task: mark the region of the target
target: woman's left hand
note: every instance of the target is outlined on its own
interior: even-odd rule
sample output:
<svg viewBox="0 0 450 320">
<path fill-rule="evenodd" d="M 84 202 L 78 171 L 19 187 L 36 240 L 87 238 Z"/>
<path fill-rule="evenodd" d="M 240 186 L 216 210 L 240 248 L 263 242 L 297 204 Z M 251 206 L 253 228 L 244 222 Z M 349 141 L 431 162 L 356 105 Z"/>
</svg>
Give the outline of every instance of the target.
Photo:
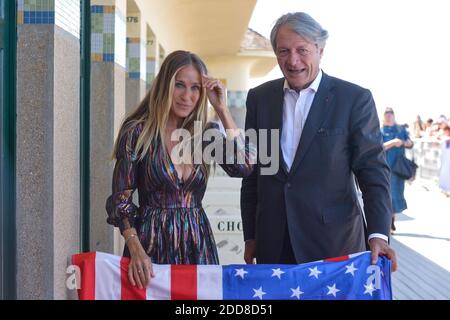
<svg viewBox="0 0 450 320">
<path fill-rule="evenodd" d="M 217 113 L 220 114 L 224 112 L 227 108 L 226 99 L 226 90 L 224 86 L 220 80 L 210 77 L 206 75 L 203 75 L 203 86 L 205 87 L 208 99 Z"/>
</svg>

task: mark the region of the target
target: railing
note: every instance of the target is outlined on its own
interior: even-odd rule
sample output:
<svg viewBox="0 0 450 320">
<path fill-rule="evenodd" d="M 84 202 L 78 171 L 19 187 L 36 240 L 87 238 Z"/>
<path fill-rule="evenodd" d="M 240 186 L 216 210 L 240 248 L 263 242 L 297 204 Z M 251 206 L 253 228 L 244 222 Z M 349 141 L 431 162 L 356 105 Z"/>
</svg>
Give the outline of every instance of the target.
<svg viewBox="0 0 450 320">
<path fill-rule="evenodd" d="M 406 149 L 406 156 L 416 162 L 419 167 L 416 176 L 418 178 L 433 180 L 437 182 L 439 178 L 441 163 L 441 153 L 443 141 L 430 137 L 426 137 L 422 138 L 413 139 L 414 145 L 413 149 Z M 227 175 L 219 165 L 216 165 L 213 175 L 215 177 L 227 177 Z"/>
<path fill-rule="evenodd" d="M 437 182 L 439 178 L 441 163 L 441 155 L 442 145 L 443 141 L 430 137 L 424 137 L 413 140 L 414 145 L 413 149 L 407 149 L 406 154 L 408 158 L 412 159 L 419 165 L 416 177 L 424 179 L 432 180 Z"/>
</svg>

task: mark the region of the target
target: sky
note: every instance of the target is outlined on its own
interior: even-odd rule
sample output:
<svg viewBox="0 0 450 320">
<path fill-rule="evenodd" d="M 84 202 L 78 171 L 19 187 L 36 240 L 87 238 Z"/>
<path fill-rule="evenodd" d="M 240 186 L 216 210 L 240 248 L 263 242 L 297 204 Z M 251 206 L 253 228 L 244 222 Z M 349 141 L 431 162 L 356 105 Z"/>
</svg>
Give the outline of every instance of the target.
<svg viewBox="0 0 450 320">
<path fill-rule="evenodd" d="M 418 114 L 424 120 L 430 118 L 437 119 L 442 113 L 450 118 L 450 13 L 448 0 L 303 0 L 258 0 L 250 22 L 248 26 L 268 38 L 271 28 L 278 17 L 287 12 L 303 11 L 309 14 L 330 32 L 320 67 L 328 74 L 357 84 L 370 90 L 373 94 L 380 116 L 386 107 L 393 107 L 399 123 L 412 122 Z M 278 66 L 265 77 L 251 80 L 251 88 L 270 79 L 280 78 L 282 74 Z"/>
</svg>

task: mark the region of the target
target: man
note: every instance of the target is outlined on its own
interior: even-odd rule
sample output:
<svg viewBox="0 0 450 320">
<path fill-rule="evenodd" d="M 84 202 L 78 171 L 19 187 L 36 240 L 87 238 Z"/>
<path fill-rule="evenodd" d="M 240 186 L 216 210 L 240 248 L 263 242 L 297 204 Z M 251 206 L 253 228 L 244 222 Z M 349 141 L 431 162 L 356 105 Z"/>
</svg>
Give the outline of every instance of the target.
<svg viewBox="0 0 450 320">
<path fill-rule="evenodd" d="M 389 169 L 385 160 L 376 108 L 370 91 L 355 85 L 327 75 L 319 67 L 328 33 L 315 20 L 305 13 L 289 13 L 279 18 L 271 32 L 271 42 L 284 78 L 267 82 L 249 91 L 247 99 L 246 129 L 267 129 L 267 142 L 274 130 L 281 130 L 278 150 L 271 158 L 280 157 L 280 166 L 276 174 L 268 175 L 264 173 L 265 164 L 258 160 L 257 170 L 249 177 L 243 179 L 241 191 L 241 208 L 245 242 L 244 258 L 247 263 L 254 263 L 254 258 L 259 263 L 300 263 L 349 254 L 370 249 L 372 253 L 372 263 L 376 263 L 378 255 L 385 255 L 393 261 L 393 271 L 398 267 L 394 250 L 387 244 L 391 221 L 391 210 L 389 190 Z M 358 204 L 355 183 L 355 177 L 363 194 L 365 219 Z M 262 141 L 259 135 L 258 150 L 261 156 Z"/>
</svg>

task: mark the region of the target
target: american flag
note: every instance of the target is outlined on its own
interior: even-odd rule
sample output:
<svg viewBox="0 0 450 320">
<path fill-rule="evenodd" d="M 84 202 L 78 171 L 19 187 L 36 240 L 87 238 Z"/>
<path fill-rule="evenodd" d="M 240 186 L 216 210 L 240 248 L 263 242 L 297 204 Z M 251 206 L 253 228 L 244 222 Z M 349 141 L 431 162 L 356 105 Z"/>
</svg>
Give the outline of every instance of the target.
<svg viewBox="0 0 450 320">
<path fill-rule="evenodd" d="M 67 281 L 68 287 L 71 283 L 78 289 L 79 299 L 84 300 L 240 300 L 339 300 L 343 299 L 362 300 L 392 300 L 391 279 L 391 263 L 386 257 L 379 257 L 376 265 L 371 265 L 370 251 L 298 265 L 184 265 L 163 265 L 153 264 L 154 276 L 147 288 L 140 289 L 131 285 L 128 279 L 128 269 L 129 259 L 101 252 L 91 252 L 72 255 L 72 274 Z"/>
</svg>

